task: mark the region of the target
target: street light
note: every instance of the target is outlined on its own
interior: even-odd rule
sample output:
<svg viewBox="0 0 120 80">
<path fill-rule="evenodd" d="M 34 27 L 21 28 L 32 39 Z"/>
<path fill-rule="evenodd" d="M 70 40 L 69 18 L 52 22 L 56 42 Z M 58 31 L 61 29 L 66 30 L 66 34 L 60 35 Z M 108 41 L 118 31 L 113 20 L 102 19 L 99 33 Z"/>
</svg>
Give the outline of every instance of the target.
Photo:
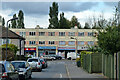
<svg viewBox="0 0 120 80">
<path fill-rule="evenodd" d="M 77 38 L 71 37 L 69 38 L 71 39 L 75 39 L 76 41 L 76 50 L 75 48 L 76 55 L 76 59 L 77 57 L 77 50 L 78 44 L 77 46 L 78 42 L 77 44 L 78 41 Z"/>
<path fill-rule="evenodd" d="M 8 22 L 11 21 L 18 19 L 17 17 L 15 18 L 11 18 L 13 19 L 8 20 L 6 25 L 7 29 L 6 40 L 6 61 L 7 59 L 7 53 L 8 41 Z"/>
</svg>

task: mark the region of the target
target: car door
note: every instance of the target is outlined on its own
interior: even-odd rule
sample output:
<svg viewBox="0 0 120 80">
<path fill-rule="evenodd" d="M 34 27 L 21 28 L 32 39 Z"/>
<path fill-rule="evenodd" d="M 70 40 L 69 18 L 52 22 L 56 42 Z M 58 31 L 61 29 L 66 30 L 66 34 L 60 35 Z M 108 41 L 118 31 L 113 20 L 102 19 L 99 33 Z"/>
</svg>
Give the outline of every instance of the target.
<svg viewBox="0 0 120 80">
<path fill-rule="evenodd" d="M 27 72 L 27 76 L 29 79 L 29 77 L 32 73 L 31 68 L 28 62 L 26 62 L 26 66 Z"/>
<path fill-rule="evenodd" d="M 11 63 L 7 63 L 6 65 L 6 69 L 9 77 L 10 78 L 14 80 L 19 80 L 19 76 L 17 71 L 16 73 L 15 70 L 12 64 Z"/>
</svg>

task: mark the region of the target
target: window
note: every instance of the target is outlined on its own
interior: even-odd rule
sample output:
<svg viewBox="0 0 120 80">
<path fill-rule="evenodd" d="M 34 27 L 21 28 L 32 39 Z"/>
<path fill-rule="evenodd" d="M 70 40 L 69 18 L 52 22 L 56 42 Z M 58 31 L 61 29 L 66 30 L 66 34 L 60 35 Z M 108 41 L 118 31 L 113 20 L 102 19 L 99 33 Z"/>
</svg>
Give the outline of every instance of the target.
<svg viewBox="0 0 120 80">
<path fill-rule="evenodd" d="M 48 32 L 48 36 L 55 36 L 55 32 Z"/>
<path fill-rule="evenodd" d="M 45 32 L 39 32 L 39 36 L 45 36 Z"/>
<path fill-rule="evenodd" d="M 19 33 L 21 37 L 22 35 L 24 37 L 26 34 L 26 32 L 21 32 Z"/>
<path fill-rule="evenodd" d="M 29 32 L 30 37 L 31 36 L 35 36 L 35 32 Z"/>
<path fill-rule="evenodd" d="M 53 41 L 49 41 L 50 46 L 51 45 L 55 44 L 55 42 Z"/>
<path fill-rule="evenodd" d="M 39 44 L 45 44 L 45 41 L 39 41 Z"/>
<path fill-rule="evenodd" d="M 78 36 L 84 36 L 84 32 L 80 32 L 79 31 Z"/>
<path fill-rule="evenodd" d="M 14 68 L 12 64 L 8 63 L 7 62 L 6 67 L 7 71 L 14 71 Z"/>
<path fill-rule="evenodd" d="M 65 45 L 65 41 L 59 41 L 59 45 Z"/>
<path fill-rule="evenodd" d="M 84 41 L 78 41 L 78 45 L 84 45 Z"/>
<path fill-rule="evenodd" d="M 68 44 L 71 45 L 75 45 L 75 41 L 69 41 Z"/>
<path fill-rule="evenodd" d="M 71 36 L 75 36 L 75 32 L 69 32 L 69 34 L 67 35 Z"/>
<path fill-rule="evenodd" d="M 65 32 L 59 32 L 59 36 L 65 36 Z"/>
<path fill-rule="evenodd" d="M 88 45 L 94 45 L 94 42 L 92 41 L 88 41 Z"/>
<path fill-rule="evenodd" d="M 88 32 L 88 36 L 93 36 L 93 32 Z"/>
<path fill-rule="evenodd" d="M 2 39 L 2 44 L 6 44 L 6 39 Z M 8 39 L 8 43 L 10 44 L 10 39 Z"/>
<path fill-rule="evenodd" d="M 35 45 L 36 42 L 34 41 L 29 41 L 29 45 Z"/>
</svg>

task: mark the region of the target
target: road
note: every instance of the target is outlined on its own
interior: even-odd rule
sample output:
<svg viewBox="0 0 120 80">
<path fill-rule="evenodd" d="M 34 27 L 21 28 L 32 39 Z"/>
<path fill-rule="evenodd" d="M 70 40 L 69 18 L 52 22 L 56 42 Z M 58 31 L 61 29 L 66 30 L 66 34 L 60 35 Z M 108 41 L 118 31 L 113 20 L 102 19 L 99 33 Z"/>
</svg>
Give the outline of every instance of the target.
<svg viewBox="0 0 120 80">
<path fill-rule="evenodd" d="M 42 72 L 33 72 L 32 75 L 32 79 L 29 80 L 48 80 L 52 78 L 52 80 L 55 79 L 56 80 L 60 80 L 58 79 L 62 80 L 60 79 L 65 80 L 72 80 L 72 78 L 103 78 L 103 76 L 102 75 L 94 74 L 90 74 L 86 72 L 82 69 L 77 67 L 74 60 L 57 60 L 53 61 L 48 61 L 48 68 L 42 70 Z"/>
</svg>

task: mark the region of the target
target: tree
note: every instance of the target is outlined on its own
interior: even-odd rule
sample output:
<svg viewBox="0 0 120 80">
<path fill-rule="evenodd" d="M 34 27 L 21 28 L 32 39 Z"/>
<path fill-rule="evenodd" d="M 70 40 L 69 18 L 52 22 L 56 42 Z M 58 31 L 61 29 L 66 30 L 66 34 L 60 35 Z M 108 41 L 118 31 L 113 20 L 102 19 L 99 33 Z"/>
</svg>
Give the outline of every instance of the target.
<svg viewBox="0 0 120 80">
<path fill-rule="evenodd" d="M 5 26 L 5 20 L 3 16 L 2 21 L 2 26 Z"/>
<path fill-rule="evenodd" d="M 58 16 L 58 3 L 54 2 L 52 3 L 52 7 L 50 7 L 49 17 L 50 15 L 49 23 L 50 23 L 48 28 L 51 29 L 59 29 Z"/>
<path fill-rule="evenodd" d="M 97 39 L 98 39 L 98 44 L 100 48 L 104 51 L 108 51 L 107 52 L 112 54 L 114 53 L 117 53 L 120 49 L 120 36 L 119 38 L 120 30 L 119 32 L 120 28 L 120 27 L 116 26 L 112 26 L 107 28 L 106 29 L 101 31 L 100 29 L 99 32 Z"/>
<path fill-rule="evenodd" d="M 78 19 L 74 16 L 72 16 L 71 21 L 71 26 L 70 24 L 71 28 L 74 28 L 74 26 L 77 26 L 79 30 L 80 28 L 81 30 L 81 25 L 78 21 Z"/>
<path fill-rule="evenodd" d="M 25 28 L 24 25 L 24 14 L 22 10 L 20 10 L 18 14 L 18 18 L 17 23 L 17 25 L 18 23 L 17 28 Z"/>
<path fill-rule="evenodd" d="M 11 28 L 17 28 L 17 21 L 16 20 L 12 20 L 11 23 Z M 14 13 L 13 18 L 16 18 L 16 14 L 15 15 Z"/>
<path fill-rule="evenodd" d="M 61 29 L 70 29 L 70 21 L 68 20 L 64 17 L 64 13 L 63 12 L 60 14 L 59 27 Z"/>
<path fill-rule="evenodd" d="M 88 23 L 86 21 L 85 24 L 84 29 L 90 29 L 90 27 Z"/>
</svg>

